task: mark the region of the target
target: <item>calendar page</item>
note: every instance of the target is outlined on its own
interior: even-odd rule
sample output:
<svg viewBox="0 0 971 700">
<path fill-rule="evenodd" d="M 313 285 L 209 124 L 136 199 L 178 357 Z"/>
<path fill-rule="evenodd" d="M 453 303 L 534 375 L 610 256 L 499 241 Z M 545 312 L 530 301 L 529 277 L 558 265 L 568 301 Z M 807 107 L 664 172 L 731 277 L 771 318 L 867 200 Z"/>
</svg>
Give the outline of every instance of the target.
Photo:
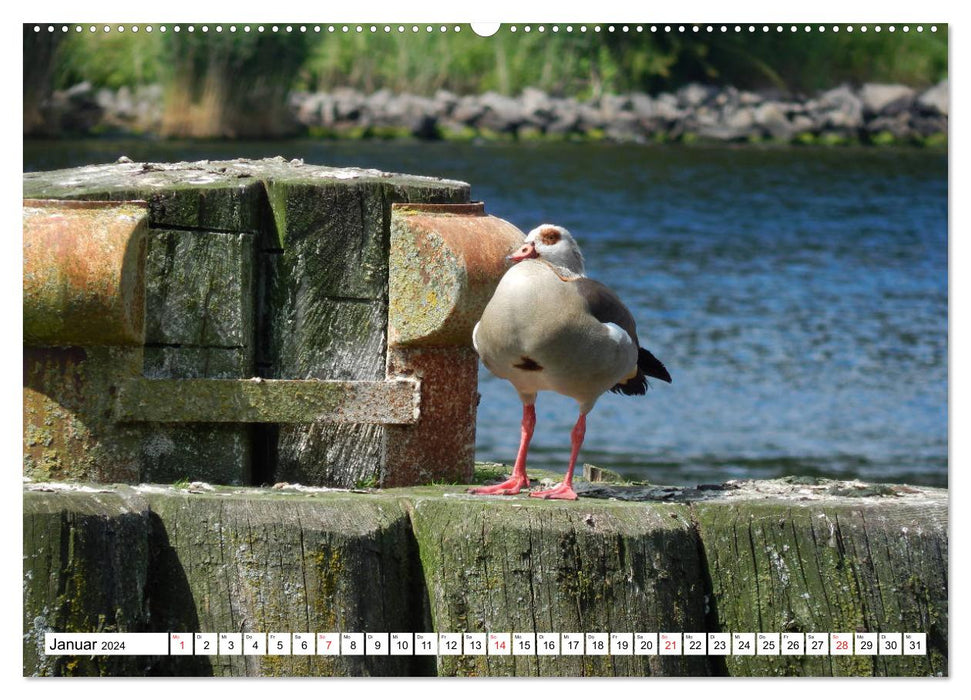
<svg viewBox="0 0 971 700">
<path fill-rule="evenodd" d="M 24 23 L 23 675 L 90 677 L 928 677 L 949 675 L 949 25 L 945 22 L 756 22 L 759 12 L 738 11 L 739 22 L 651 22 L 652 9 L 632 7 L 595 21 L 408 22 L 368 21 Z"/>
</svg>

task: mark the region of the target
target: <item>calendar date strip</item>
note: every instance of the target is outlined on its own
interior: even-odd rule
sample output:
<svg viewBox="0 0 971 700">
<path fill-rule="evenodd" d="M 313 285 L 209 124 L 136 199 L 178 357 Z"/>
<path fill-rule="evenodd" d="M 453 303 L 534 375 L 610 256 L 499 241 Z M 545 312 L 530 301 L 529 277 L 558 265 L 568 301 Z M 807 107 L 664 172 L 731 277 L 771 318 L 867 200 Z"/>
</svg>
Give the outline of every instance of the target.
<svg viewBox="0 0 971 700">
<path fill-rule="evenodd" d="M 755 655 L 760 656 L 838 656 L 842 655 L 921 656 L 927 653 L 926 633 L 856 632 L 766 633 L 762 632 L 682 633 L 519 633 L 355 633 L 351 632 L 307 633 L 69 633 L 45 632 L 45 655 L 100 656 L 116 655 L 135 656 L 199 655 L 210 656 L 314 655 L 321 656 L 482 656 L 688 656 L 692 655 L 709 656 Z"/>
</svg>

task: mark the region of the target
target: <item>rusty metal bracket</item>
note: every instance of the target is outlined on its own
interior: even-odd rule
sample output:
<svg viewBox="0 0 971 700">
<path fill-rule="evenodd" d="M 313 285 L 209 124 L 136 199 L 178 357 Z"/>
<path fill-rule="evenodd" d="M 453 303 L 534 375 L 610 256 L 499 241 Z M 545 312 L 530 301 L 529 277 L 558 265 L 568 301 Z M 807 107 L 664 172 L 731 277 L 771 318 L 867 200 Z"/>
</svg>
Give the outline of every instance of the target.
<svg viewBox="0 0 971 700">
<path fill-rule="evenodd" d="M 127 380 L 121 386 L 116 400 L 115 419 L 124 422 L 183 423 L 197 422 L 216 423 L 293 423 L 340 422 L 407 425 L 418 422 L 421 382 L 413 379 L 392 379 L 381 381 L 169 379 L 138 379 Z"/>
<path fill-rule="evenodd" d="M 391 212 L 387 376 L 413 376 L 422 379 L 421 420 L 414 426 L 388 426 L 386 449 L 386 486 L 407 485 L 445 479 L 468 482 L 474 467 L 478 358 L 472 347 L 472 331 L 507 267 L 505 257 L 522 244 L 523 233 L 508 221 L 486 214 L 482 201 L 465 204 L 393 204 Z"/>
</svg>

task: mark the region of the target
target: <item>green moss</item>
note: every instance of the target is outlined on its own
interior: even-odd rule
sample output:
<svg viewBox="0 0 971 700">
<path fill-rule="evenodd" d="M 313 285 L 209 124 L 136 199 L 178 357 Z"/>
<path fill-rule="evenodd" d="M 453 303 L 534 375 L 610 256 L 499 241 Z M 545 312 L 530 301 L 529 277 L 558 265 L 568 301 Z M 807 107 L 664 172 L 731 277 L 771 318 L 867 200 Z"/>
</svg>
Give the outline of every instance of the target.
<svg viewBox="0 0 971 700">
<path fill-rule="evenodd" d="M 890 131 L 882 131 L 876 134 L 875 134 L 870 137 L 870 142 L 875 145 L 880 146 L 892 145 L 897 143 L 897 139 Z"/>
<path fill-rule="evenodd" d="M 317 586 L 313 594 L 309 596 L 309 601 L 315 612 L 315 619 L 323 621 L 324 628 L 332 630 L 339 630 L 338 607 L 338 595 L 340 588 L 340 581 L 344 572 L 344 563 L 342 553 L 336 548 L 318 550 L 311 557 L 312 569 L 315 573 Z"/>
<path fill-rule="evenodd" d="M 307 133 L 308 137 L 312 139 L 323 140 L 334 140 L 340 137 L 334 128 L 319 126 L 308 126 Z"/>
<path fill-rule="evenodd" d="M 395 126 L 377 126 L 372 128 L 370 135 L 371 138 L 375 138 L 380 140 L 413 139 L 411 132 L 407 127 Z"/>
<path fill-rule="evenodd" d="M 825 132 L 820 134 L 816 142 L 821 145 L 828 146 L 842 146 L 849 145 L 855 142 L 855 139 L 843 134 L 836 132 Z"/>
<path fill-rule="evenodd" d="M 440 136 L 447 141 L 464 142 L 468 142 L 476 139 L 479 135 L 478 131 L 472 127 L 463 125 L 460 129 L 443 129 Z"/>
<path fill-rule="evenodd" d="M 532 126 L 527 126 L 518 129 L 515 135 L 517 140 L 522 141 L 541 141 L 548 140 L 544 132 L 540 128 Z"/>
<path fill-rule="evenodd" d="M 481 128 L 478 133 L 478 137 L 487 141 L 494 141 L 507 142 L 515 140 L 515 133 L 506 131 L 498 131 L 486 128 Z"/>
<path fill-rule="evenodd" d="M 370 476 L 357 480 L 354 487 L 357 489 L 374 489 L 380 487 L 379 479 L 375 474 Z"/>
</svg>

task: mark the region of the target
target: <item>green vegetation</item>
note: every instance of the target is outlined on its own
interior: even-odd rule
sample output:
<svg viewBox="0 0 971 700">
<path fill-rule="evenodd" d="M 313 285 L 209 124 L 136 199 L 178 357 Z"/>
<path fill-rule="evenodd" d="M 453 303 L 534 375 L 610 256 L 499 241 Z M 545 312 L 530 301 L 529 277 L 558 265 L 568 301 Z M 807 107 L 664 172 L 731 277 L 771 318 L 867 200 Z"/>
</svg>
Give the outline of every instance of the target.
<svg viewBox="0 0 971 700">
<path fill-rule="evenodd" d="M 120 88 L 164 82 L 168 77 L 169 63 L 163 36 L 156 33 L 105 32 L 69 34 L 60 41 L 53 68 L 54 88 L 66 88 L 86 80 L 97 87 Z M 25 59 L 28 50 L 25 45 Z"/>
<path fill-rule="evenodd" d="M 828 88 L 843 82 L 900 82 L 916 86 L 932 85 L 947 75 L 947 27 L 935 32 L 835 33 L 776 31 L 767 32 L 675 34 L 671 33 L 511 32 L 506 28 L 487 40 L 468 32 L 384 34 L 329 34 L 316 41 L 297 83 L 305 90 L 327 90 L 337 86 L 351 86 L 367 92 L 382 88 L 428 95 L 441 87 L 463 95 L 491 90 L 516 95 L 525 87 L 538 87 L 554 94 L 586 97 L 604 92 L 657 91 L 670 90 L 690 81 L 750 88 L 774 88 L 798 92 Z"/>
<path fill-rule="evenodd" d="M 171 71 L 166 82 L 167 90 L 162 128 L 163 134 L 178 136 L 213 136 L 234 137 L 284 135 L 292 126 L 288 117 L 286 98 L 295 74 L 305 60 L 308 44 L 306 36 L 257 33 L 225 33 L 203 32 L 198 28 L 194 31 L 167 34 L 162 40 L 162 47 Z"/>
<path fill-rule="evenodd" d="M 42 125 L 41 105 L 49 93 L 52 82 L 52 71 L 54 60 L 60 41 L 60 36 L 50 33 L 35 33 L 29 25 L 23 25 L 23 41 L 24 51 L 23 72 L 23 105 L 24 133 L 28 133 Z"/>
<path fill-rule="evenodd" d="M 538 87 L 554 94 L 587 97 L 605 92 L 666 91 L 691 81 L 751 88 L 774 88 L 797 92 L 809 92 L 844 82 L 899 82 L 918 87 L 932 85 L 947 76 L 947 26 L 940 26 L 936 32 L 868 31 L 795 31 L 747 31 L 671 33 L 574 31 L 514 32 L 505 26 L 492 38 L 479 37 L 467 29 L 410 32 L 357 31 L 275 33 L 251 31 L 219 32 L 196 25 L 193 32 L 103 32 L 68 33 L 54 56 L 53 83 L 60 89 L 83 80 L 113 88 L 158 82 L 175 83 L 197 97 L 208 91 L 241 88 L 259 92 L 280 86 L 315 91 L 349 86 L 367 92 L 383 89 L 429 95 L 441 88 L 465 95 L 489 90 L 516 95 L 525 87 Z"/>
<path fill-rule="evenodd" d="M 160 124 L 152 128 L 163 136 L 179 138 L 274 138 L 301 132 L 288 102 L 290 91 L 327 92 L 340 88 L 431 95 L 441 88 L 460 95 L 493 91 L 514 96 L 531 86 L 555 95 L 587 99 L 609 93 L 672 91 L 689 82 L 772 90 L 804 97 L 845 82 L 857 86 L 866 82 L 904 83 L 920 90 L 947 77 L 948 26 L 890 32 L 888 26 L 840 31 L 771 26 L 768 31 L 719 31 L 654 32 L 628 27 L 629 31 L 559 26 L 558 31 L 504 27 L 494 37 L 481 38 L 465 27 L 419 27 L 419 31 L 378 31 L 352 26 L 320 31 L 239 25 L 188 25 L 174 26 L 104 31 L 33 31 L 33 25 L 24 25 L 24 125 L 26 134 L 42 134 L 48 127 L 43 109 L 52 91 L 88 81 L 95 89 L 162 85 L 165 107 Z M 324 138 L 396 139 L 412 133 L 405 127 L 363 124 L 338 130 L 311 126 L 311 135 Z M 467 132 L 439 133 L 438 138 L 499 140 L 574 139 L 573 135 L 548 134 L 526 127 L 520 134 L 494 133 L 483 127 Z M 582 140 L 604 140 L 605 132 L 590 128 Z M 675 137 L 688 144 L 701 137 L 688 132 Z M 888 135 L 877 135 L 873 143 L 894 142 Z M 90 133 L 115 126 L 93 125 Z M 85 129 L 73 122 L 64 129 Z M 61 125 L 49 127 L 57 135 Z"/>
<path fill-rule="evenodd" d="M 65 88 L 86 80 L 96 87 L 118 88 L 162 83 L 166 91 L 166 108 L 162 127 L 163 135 L 180 137 L 211 136 L 233 137 L 285 135 L 292 127 L 286 107 L 286 97 L 308 55 L 311 40 L 304 34 L 217 31 L 212 27 L 182 25 L 179 32 L 116 31 L 74 32 L 63 35 L 32 32 L 32 25 L 24 25 L 25 93 L 41 95 L 31 99 L 39 103 L 50 89 Z M 34 73 L 28 76 L 28 65 Z"/>
</svg>

